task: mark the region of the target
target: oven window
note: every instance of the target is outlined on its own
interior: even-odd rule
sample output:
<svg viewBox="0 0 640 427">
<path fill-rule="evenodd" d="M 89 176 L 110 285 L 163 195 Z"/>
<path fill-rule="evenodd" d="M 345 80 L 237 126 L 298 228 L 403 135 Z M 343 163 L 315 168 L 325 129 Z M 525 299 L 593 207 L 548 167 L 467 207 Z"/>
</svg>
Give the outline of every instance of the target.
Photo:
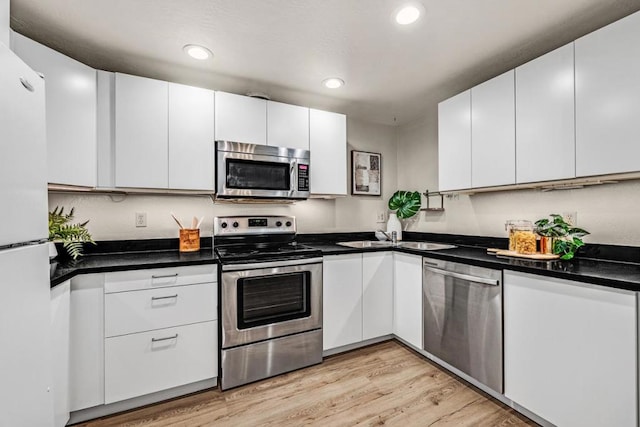
<svg viewBox="0 0 640 427">
<path fill-rule="evenodd" d="M 310 292 L 310 271 L 286 274 L 272 275 L 239 279 L 237 288 L 238 316 L 238 328 L 243 329 L 295 319 L 307 317 L 311 315 Z"/>
<path fill-rule="evenodd" d="M 291 176 L 289 163 L 270 162 L 236 159 L 226 159 L 226 187 L 233 189 L 253 189 L 290 191 L 290 180 Z"/>
</svg>

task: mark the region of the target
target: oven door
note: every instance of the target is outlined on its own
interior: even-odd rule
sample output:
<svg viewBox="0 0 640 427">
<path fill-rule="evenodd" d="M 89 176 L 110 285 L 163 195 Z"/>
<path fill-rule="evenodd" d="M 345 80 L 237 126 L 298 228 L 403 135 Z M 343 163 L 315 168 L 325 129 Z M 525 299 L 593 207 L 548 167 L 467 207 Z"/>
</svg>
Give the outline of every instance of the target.
<svg viewBox="0 0 640 427">
<path fill-rule="evenodd" d="M 221 285 L 222 349 L 322 328 L 322 258 L 252 264 L 223 266 Z"/>
</svg>

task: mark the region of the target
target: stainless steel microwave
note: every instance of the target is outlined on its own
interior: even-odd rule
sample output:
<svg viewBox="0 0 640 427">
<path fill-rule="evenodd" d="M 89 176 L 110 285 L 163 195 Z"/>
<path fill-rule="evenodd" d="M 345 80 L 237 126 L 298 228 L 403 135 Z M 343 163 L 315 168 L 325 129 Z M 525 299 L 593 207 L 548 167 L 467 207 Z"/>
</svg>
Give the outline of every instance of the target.
<svg viewBox="0 0 640 427">
<path fill-rule="evenodd" d="M 216 198 L 253 198 L 276 199 L 307 199 L 310 194 L 310 152 L 306 150 L 226 141 L 216 141 Z"/>
</svg>

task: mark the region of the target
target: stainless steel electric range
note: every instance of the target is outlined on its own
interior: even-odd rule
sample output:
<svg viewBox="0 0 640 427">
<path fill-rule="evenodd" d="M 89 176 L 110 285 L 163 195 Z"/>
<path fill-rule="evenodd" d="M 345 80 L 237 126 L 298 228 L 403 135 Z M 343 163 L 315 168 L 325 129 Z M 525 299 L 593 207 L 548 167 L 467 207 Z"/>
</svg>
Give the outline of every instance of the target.
<svg viewBox="0 0 640 427">
<path fill-rule="evenodd" d="M 215 251 L 221 263 L 220 274 L 221 365 L 220 379 L 223 390 L 322 362 L 322 256 L 321 251 L 295 243 L 296 224 L 294 217 L 282 216 L 234 216 L 230 217 L 215 217 L 214 222 Z"/>
</svg>

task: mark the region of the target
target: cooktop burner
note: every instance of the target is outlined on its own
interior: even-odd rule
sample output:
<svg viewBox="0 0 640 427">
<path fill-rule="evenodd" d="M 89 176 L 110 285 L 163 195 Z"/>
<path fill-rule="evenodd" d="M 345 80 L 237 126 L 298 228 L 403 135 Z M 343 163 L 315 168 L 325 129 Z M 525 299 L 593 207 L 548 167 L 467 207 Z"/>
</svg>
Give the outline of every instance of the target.
<svg viewBox="0 0 640 427">
<path fill-rule="evenodd" d="M 291 242 L 282 244 L 266 244 L 262 243 L 254 244 L 236 244 L 216 246 L 215 251 L 222 262 L 235 261 L 241 261 L 262 260 L 270 258 L 285 259 L 293 258 L 321 256 L 321 251 L 313 248 Z"/>
</svg>

